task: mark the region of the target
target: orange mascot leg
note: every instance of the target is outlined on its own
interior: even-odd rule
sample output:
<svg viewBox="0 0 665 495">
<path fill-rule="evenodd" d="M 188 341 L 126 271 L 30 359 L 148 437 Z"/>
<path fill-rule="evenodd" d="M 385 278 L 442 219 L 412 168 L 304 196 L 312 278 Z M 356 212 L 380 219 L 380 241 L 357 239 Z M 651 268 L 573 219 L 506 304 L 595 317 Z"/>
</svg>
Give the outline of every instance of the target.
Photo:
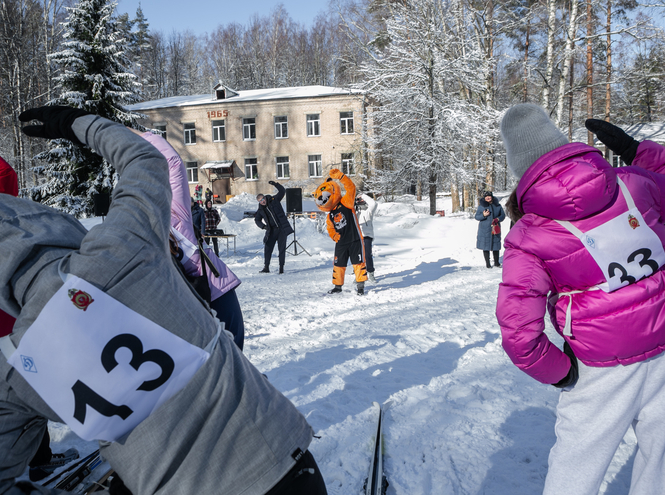
<svg viewBox="0 0 665 495">
<path fill-rule="evenodd" d="M 333 269 L 333 284 L 337 286 L 341 286 L 344 284 L 344 280 L 346 268 L 342 267 L 334 266 Z"/>
<path fill-rule="evenodd" d="M 363 263 L 353 265 L 353 268 L 356 282 L 364 282 L 368 280 L 366 269 L 366 265 L 363 261 Z"/>
</svg>

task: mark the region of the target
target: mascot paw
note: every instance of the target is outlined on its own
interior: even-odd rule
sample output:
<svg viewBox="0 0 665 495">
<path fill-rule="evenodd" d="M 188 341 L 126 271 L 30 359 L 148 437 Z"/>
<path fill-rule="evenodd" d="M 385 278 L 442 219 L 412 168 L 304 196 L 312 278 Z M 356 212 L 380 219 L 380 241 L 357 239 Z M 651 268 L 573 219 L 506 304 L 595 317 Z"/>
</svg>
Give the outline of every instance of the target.
<svg viewBox="0 0 665 495">
<path fill-rule="evenodd" d="M 329 174 L 331 178 L 336 179 L 340 179 L 344 174 L 338 169 L 331 169 Z"/>
</svg>

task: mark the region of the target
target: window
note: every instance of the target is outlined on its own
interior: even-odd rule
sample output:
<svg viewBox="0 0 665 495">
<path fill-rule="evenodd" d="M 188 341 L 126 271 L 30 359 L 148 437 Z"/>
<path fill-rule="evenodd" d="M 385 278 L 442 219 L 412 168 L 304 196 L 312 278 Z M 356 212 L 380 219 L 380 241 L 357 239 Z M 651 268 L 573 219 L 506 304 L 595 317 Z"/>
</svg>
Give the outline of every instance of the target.
<svg viewBox="0 0 665 495">
<path fill-rule="evenodd" d="M 166 126 L 166 124 L 155 124 L 154 127 L 154 129 L 158 131 L 162 138 L 167 139 Z"/>
<path fill-rule="evenodd" d="M 184 123 L 184 145 L 192 145 L 196 144 L 196 136 L 195 123 Z"/>
<path fill-rule="evenodd" d="M 321 155 L 308 155 L 309 175 L 311 177 L 322 177 L 322 166 Z"/>
<path fill-rule="evenodd" d="M 286 179 L 290 178 L 289 163 L 289 156 L 284 156 L 282 157 L 276 157 L 276 175 L 278 179 Z"/>
<path fill-rule="evenodd" d="M 354 157 L 353 153 L 344 153 L 341 155 L 342 171 L 346 176 L 351 176 L 355 175 Z"/>
<path fill-rule="evenodd" d="M 307 114 L 306 118 L 307 122 L 307 136 L 320 136 L 320 114 Z"/>
<path fill-rule="evenodd" d="M 246 180 L 258 180 L 258 171 L 257 158 L 245 158 L 245 172 Z"/>
<path fill-rule="evenodd" d="M 221 142 L 225 141 L 225 120 L 213 120 L 212 122 L 213 142 Z"/>
<path fill-rule="evenodd" d="M 288 138 L 288 121 L 286 116 L 280 116 L 278 117 L 274 117 L 275 139 L 281 139 Z"/>
<path fill-rule="evenodd" d="M 340 112 L 340 118 L 341 134 L 354 134 L 354 128 L 353 111 L 349 112 Z"/>
<path fill-rule="evenodd" d="M 189 183 L 198 183 L 198 166 L 197 162 L 185 162 L 187 177 Z"/>
<path fill-rule="evenodd" d="M 242 118 L 243 126 L 243 140 L 256 140 L 256 127 L 255 118 Z"/>
</svg>

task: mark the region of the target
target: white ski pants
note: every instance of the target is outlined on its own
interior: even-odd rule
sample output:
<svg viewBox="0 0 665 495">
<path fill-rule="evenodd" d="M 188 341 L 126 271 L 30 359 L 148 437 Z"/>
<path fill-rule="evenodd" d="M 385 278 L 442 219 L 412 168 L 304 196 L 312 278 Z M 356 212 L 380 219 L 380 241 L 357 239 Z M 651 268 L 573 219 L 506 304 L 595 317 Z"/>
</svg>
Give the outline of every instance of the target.
<svg viewBox="0 0 665 495">
<path fill-rule="evenodd" d="M 623 437 L 632 423 L 637 438 L 638 448 L 634 463 L 629 495 L 663 495 L 665 486 L 665 354 L 653 358 L 627 366 L 618 366 L 607 368 L 595 368 L 579 363 L 579 380 L 575 386 L 562 391 L 559 399 L 555 429 L 557 440 L 549 455 L 549 467 L 543 495 L 597 495 L 607 469 Z"/>
</svg>

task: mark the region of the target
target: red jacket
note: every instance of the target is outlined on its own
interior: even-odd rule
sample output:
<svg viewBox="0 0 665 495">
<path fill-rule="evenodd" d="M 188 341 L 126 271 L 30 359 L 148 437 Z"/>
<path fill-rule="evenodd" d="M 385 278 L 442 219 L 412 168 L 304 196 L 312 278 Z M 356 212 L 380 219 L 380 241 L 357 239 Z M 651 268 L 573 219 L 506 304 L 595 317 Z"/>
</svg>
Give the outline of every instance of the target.
<svg viewBox="0 0 665 495">
<path fill-rule="evenodd" d="M 0 193 L 11 194 L 9 195 L 18 196 L 18 182 L 16 173 L 5 160 L 0 157 Z M 15 320 L 16 319 L 1 310 L 0 311 L 0 337 L 10 334 L 12 331 Z"/>
</svg>

